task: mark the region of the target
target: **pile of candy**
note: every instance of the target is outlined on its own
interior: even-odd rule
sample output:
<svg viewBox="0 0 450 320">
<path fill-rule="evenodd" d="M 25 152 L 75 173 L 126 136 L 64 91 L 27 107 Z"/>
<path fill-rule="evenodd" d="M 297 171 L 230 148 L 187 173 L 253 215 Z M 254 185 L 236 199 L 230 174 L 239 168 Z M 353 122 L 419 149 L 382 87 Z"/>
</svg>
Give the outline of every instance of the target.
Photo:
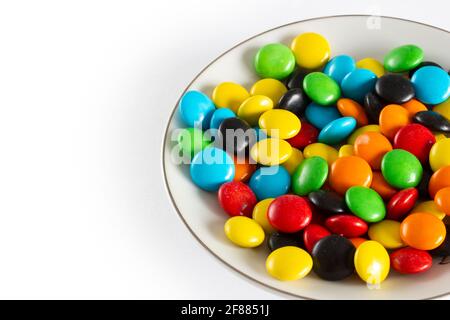
<svg viewBox="0 0 450 320">
<path fill-rule="evenodd" d="M 444 257 L 450 255 L 449 228 L 444 219 L 450 212 L 450 79 L 447 71 L 434 62 L 424 62 L 424 51 L 416 45 L 403 45 L 389 52 L 382 63 L 370 57 L 355 62 L 351 56 L 341 55 L 330 58 L 330 45 L 324 37 L 315 33 L 302 33 L 293 40 L 290 48 L 280 43 L 269 44 L 260 48 L 254 59 L 254 68 L 261 78 L 249 90 L 238 84 L 226 81 L 216 86 L 211 98 L 198 91 L 187 91 L 179 102 L 179 115 L 188 128 L 179 133 L 177 141 L 180 153 L 190 160 L 191 179 L 198 187 L 211 192 L 218 192 L 218 201 L 229 217 L 224 226 L 226 236 L 235 245 L 246 248 L 258 247 L 266 238 L 270 252 L 265 263 L 269 274 L 280 280 L 296 280 L 305 276 L 312 270 L 324 280 L 340 280 L 357 273 L 362 280 L 371 284 L 379 284 L 386 278 L 391 268 L 405 274 L 422 273 L 432 267 L 432 255 Z"/>
</svg>

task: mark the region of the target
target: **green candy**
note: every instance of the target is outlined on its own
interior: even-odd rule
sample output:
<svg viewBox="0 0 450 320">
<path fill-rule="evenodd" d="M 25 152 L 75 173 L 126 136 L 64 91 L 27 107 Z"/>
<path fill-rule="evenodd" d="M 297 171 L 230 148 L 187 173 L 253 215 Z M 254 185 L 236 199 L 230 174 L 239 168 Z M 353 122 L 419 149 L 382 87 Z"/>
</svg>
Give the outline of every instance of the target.
<svg viewBox="0 0 450 320">
<path fill-rule="evenodd" d="M 302 161 L 295 171 L 292 177 L 292 188 L 295 194 L 302 196 L 309 194 L 311 192 L 319 190 L 322 187 L 326 180 L 328 175 L 328 165 L 326 161 L 322 157 L 314 156 L 315 157 L 308 158 Z"/>
<path fill-rule="evenodd" d="M 415 187 L 419 184 L 422 178 L 423 170 L 421 163 L 414 155 L 407 151 L 400 149 L 395 149 L 387 153 L 386 153 L 382 160 L 381 167 L 382 175 L 389 184 L 394 187 L 400 189 Z"/>
<path fill-rule="evenodd" d="M 347 205 L 351 212 L 362 219 L 367 222 L 378 222 L 384 219 L 386 213 L 386 209 L 383 200 L 379 194 L 372 189 L 365 187 L 359 186 L 355 186 L 348 189 L 345 195 L 345 200 Z"/>
<path fill-rule="evenodd" d="M 277 43 L 273 43 L 264 46 L 260 48 L 256 55 L 254 59 L 254 66 L 258 75 L 264 78 L 272 78 L 280 80 L 285 78 L 291 74 L 295 67 L 295 57 L 293 53 L 287 46 Z"/>
<path fill-rule="evenodd" d="M 392 72 L 404 72 L 413 69 L 421 63 L 424 57 L 424 52 L 420 47 L 413 45 L 403 45 L 392 50 L 385 56 L 384 61 L 384 66 L 387 71 Z"/>
<path fill-rule="evenodd" d="M 305 77 L 303 83 L 303 87 L 306 93 L 311 99 L 311 100 L 320 105 L 332 105 L 339 99 L 341 95 L 341 91 L 339 86 L 332 78 L 321 72 L 312 72 Z"/>
<path fill-rule="evenodd" d="M 180 151 L 180 156 L 184 157 L 188 157 L 190 159 L 197 153 L 209 145 L 211 141 L 206 138 L 202 130 L 195 128 L 187 128 L 180 131 L 177 137 L 177 141 Z"/>
</svg>

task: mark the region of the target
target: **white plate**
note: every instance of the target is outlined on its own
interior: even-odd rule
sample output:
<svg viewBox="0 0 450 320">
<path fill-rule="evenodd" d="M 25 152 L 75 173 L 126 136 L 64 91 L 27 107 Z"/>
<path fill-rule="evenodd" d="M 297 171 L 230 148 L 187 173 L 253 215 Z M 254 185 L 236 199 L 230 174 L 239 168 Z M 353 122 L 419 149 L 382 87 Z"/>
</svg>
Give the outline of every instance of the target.
<svg viewBox="0 0 450 320">
<path fill-rule="evenodd" d="M 265 286 L 296 297 L 315 299 L 426 299 L 450 293 L 450 265 L 442 265 L 436 260 L 431 270 L 423 274 L 404 276 L 392 271 L 387 280 L 376 290 L 369 290 L 363 282 L 355 275 L 343 281 L 333 282 L 321 280 L 312 272 L 302 280 L 290 282 L 280 282 L 270 277 L 265 271 L 265 259 L 269 251 L 264 244 L 256 249 L 242 249 L 233 245 L 224 237 L 223 226 L 227 216 L 219 206 L 215 194 L 199 190 L 190 180 L 188 165 L 178 165 L 173 162 L 170 154 L 172 145 L 171 134 L 174 129 L 183 127 L 173 106 L 174 110 L 169 120 L 163 146 L 163 169 L 168 192 L 176 210 L 183 221 L 198 241 L 214 255 L 233 270 Z M 450 35 L 447 31 L 419 23 L 393 18 L 383 17 L 377 18 L 366 16 L 338 16 L 319 18 L 293 23 L 270 30 L 253 37 L 239 44 L 220 56 L 199 73 L 186 89 L 197 89 L 209 94 L 214 86 L 221 82 L 228 81 L 239 83 L 249 88 L 257 79 L 251 63 L 257 49 L 262 45 L 273 42 L 281 42 L 288 45 L 295 35 L 305 32 L 317 32 L 325 36 L 330 43 L 333 55 L 348 54 L 357 59 L 372 57 L 382 60 L 383 55 L 394 47 L 404 44 L 417 44 L 425 50 L 425 59 L 438 62 L 446 68 L 450 67 Z"/>
</svg>

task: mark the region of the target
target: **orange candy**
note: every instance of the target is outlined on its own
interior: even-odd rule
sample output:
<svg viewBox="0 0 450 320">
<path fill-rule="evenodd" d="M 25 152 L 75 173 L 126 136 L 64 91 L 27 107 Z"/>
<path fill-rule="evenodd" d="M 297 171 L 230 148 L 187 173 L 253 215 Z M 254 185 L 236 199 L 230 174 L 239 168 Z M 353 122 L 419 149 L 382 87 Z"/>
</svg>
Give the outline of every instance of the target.
<svg viewBox="0 0 450 320">
<path fill-rule="evenodd" d="M 234 157 L 235 169 L 235 175 L 233 180 L 236 181 L 246 182 L 251 176 L 256 169 L 256 164 L 252 164 L 248 163 L 248 160 L 243 161 L 243 160 L 237 161 L 240 160 L 236 157 Z"/>
<path fill-rule="evenodd" d="M 329 183 L 332 188 L 337 192 L 341 194 L 345 194 L 348 189 L 353 186 L 362 186 L 369 187 L 371 183 L 372 179 L 372 172 L 371 168 L 367 162 L 363 159 L 359 157 L 355 156 L 348 156 L 346 157 L 338 158 L 331 166 L 329 177 Z"/>
<path fill-rule="evenodd" d="M 374 190 L 386 201 L 391 199 L 398 191 L 387 183 L 387 182 L 384 178 L 381 172 L 377 171 L 374 171 L 373 174 L 372 183 L 370 187 Z"/>
<path fill-rule="evenodd" d="M 384 107 L 380 113 L 379 122 L 381 132 L 388 138 L 392 140 L 399 129 L 405 126 L 410 123 L 410 115 L 408 110 L 399 105 L 392 104 Z"/>
<path fill-rule="evenodd" d="M 357 248 L 364 242 L 368 240 L 364 238 L 363 238 L 351 238 L 349 239 L 355 247 L 356 248 Z"/>
<path fill-rule="evenodd" d="M 410 120 L 411 120 L 414 115 L 418 112 L 422 111 L 426 111 L 428 110 L 426 106 L 419 101 L 415 99 L 411 99 L 411 100 L 401 105 L 409 112 Z"/>
<path fill-rule="evenodd" d="M 432 199 L 433 198 L 434 198 L 436 194 L 439 190 L 444 188 L 446 187 L 450 187 L 450 166 L 445 166 L 436 171 L 432 176 L 429 182 L 429 193 Z"/>
<path fill-rule="evenodd" d="M 354 145 L 354 149 L 355 155 L 360 157 L 366 160 L 372 168 L 376 170 L 380 169 L 383 156 L 388 152 L 392 150 L 392 146 L 390 142 L 383 134 L 376 132 L 366 132 L 358 137 L 355 141 Z"/>
<path fill-rule="evenodd" d="M 450 187 L 445 187 L 437 192 L 435 198 L 434 196 L 434 200 L 438 208 L 448 216 L 450 216 Z"/>
<path fill-rule="evenodd" d="M 359 127 L 368 125 L 368 119 L 366 114 L 362 106 L 358 103 L 357 102 L 347 98 L 342 98 L 337 101 L 337 107 L 342 116 L 347 117 L 352 117 L 356 120 Z"/>
<path fill-rule="evenodd" d="M 443 222 L 435 216 L 427 213 L 413 213 L 406 217 L 401 224 L 400 231 L 401 238 L 407 245 L 420 250 L 431 250 L 437 247 L 445 240 L 446 234 L 446 228 Z"/>
</svg>

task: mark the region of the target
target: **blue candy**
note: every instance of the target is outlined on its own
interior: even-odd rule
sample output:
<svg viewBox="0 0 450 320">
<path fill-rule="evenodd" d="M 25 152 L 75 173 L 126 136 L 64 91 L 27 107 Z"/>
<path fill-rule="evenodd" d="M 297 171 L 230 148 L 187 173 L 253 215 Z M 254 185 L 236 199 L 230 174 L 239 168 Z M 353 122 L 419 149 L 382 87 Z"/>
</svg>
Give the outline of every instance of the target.
<svg viewBox="0 0 450 320">
<path fill-rule="evenodd" d="M 339 85 L 344 77 L 349 73 L 355 70 L 356 66 L 355 62 L 353 58 L 347 55 L 339 55 L 330 60 L 326 65 L 323 72 L 335 80 Z"/>
<path fill-rule="evenodd" d="M 212 129 L 218 129 L 223 120 L 230 118 L 236 117 L 235 113 L 230 109 L 226 108 L 219 108 L 221 109 L 216 109 L 213 113 L 210 122 L 210 126 L 208 126 Z"/>
<path fill-rule="evenodd" d="M 190 174 L 194 183 L 201 188 L 207 191 L 217 191 L 222 184 L 233 180 L 235 173 L 235 166 L 231 157 L 223 150 L 215 147 L 208 147 L 196 154 L 192 160 L 190 167 Z"/>
<path fill-rule="evenodd" d="M 416 93 L 416 97 L 422 102 L 426 104 L 439 104 L 445 101 L 449 98 L 450 94 L 450 77 L 446 71 L 438 67 L 434 66 L 426 66 L 417 70 L 412 76 L 411 81 L 414 87 Z"/>
<path fill-rule="evenodd" d="M 341 142 L 349 136 L 355 129 L 357 125 L 357 121 L 352 117 L 342 117 L 331 122 L 321 130 L 318 139 L 319 142 L 324 143 L 329 145 L 333 145 L 337 144 Z"/>
<path fill-rule="evenodd" d="M 210 120 L 215 109 L 214 104 L 210 98 L 201 92 L 197 91 L 189 91 L 184 94 L 179 103 L 179 112 L 184 123 L 189 127 L 194 127 L 206 130 L 208 128 L 210 123 Z"/>
<path fill-rule="evenodd" d="M 341 83 L 342 94 L 346 97 L 356 101 L 362 103 L 366 94 L 373 91 L 377 81 L 377 77 L 372 71 L 364 69 L 356 69 L 344 77 Z"/>
<path fill-rule="evenodd" d="M 341 115 L 336 107 L 330 106 L 322 106 L 317 104 L 313 102 L 308 105 L 305 111 L 305 116 L 308 121 L 314 126 L 319 129 L 321 129 L 331 122 L 341 117 Z"/>
<path fill-rule="evenodd" d="M 257 142 L 263 140 L 267 139 L 267 133 L 265 131 L 258 127 L 254 127 L 256 128 L 252 128 L 255 130 L 256 136 L 256 140 Z"/>
<path fill-rule="evenodd" d="M 264 167 L 260 168 L 254 172 L 250 180 L 249 185 L 255 194 L 258 200 L 262 200 L 268 198 L 275 198 L 285 194 L 289 191 L 291 180 L 290 176 L 288 172 L 284 167 L 280 166 L 274 166 L 270 167 Z"/>
</svg>

